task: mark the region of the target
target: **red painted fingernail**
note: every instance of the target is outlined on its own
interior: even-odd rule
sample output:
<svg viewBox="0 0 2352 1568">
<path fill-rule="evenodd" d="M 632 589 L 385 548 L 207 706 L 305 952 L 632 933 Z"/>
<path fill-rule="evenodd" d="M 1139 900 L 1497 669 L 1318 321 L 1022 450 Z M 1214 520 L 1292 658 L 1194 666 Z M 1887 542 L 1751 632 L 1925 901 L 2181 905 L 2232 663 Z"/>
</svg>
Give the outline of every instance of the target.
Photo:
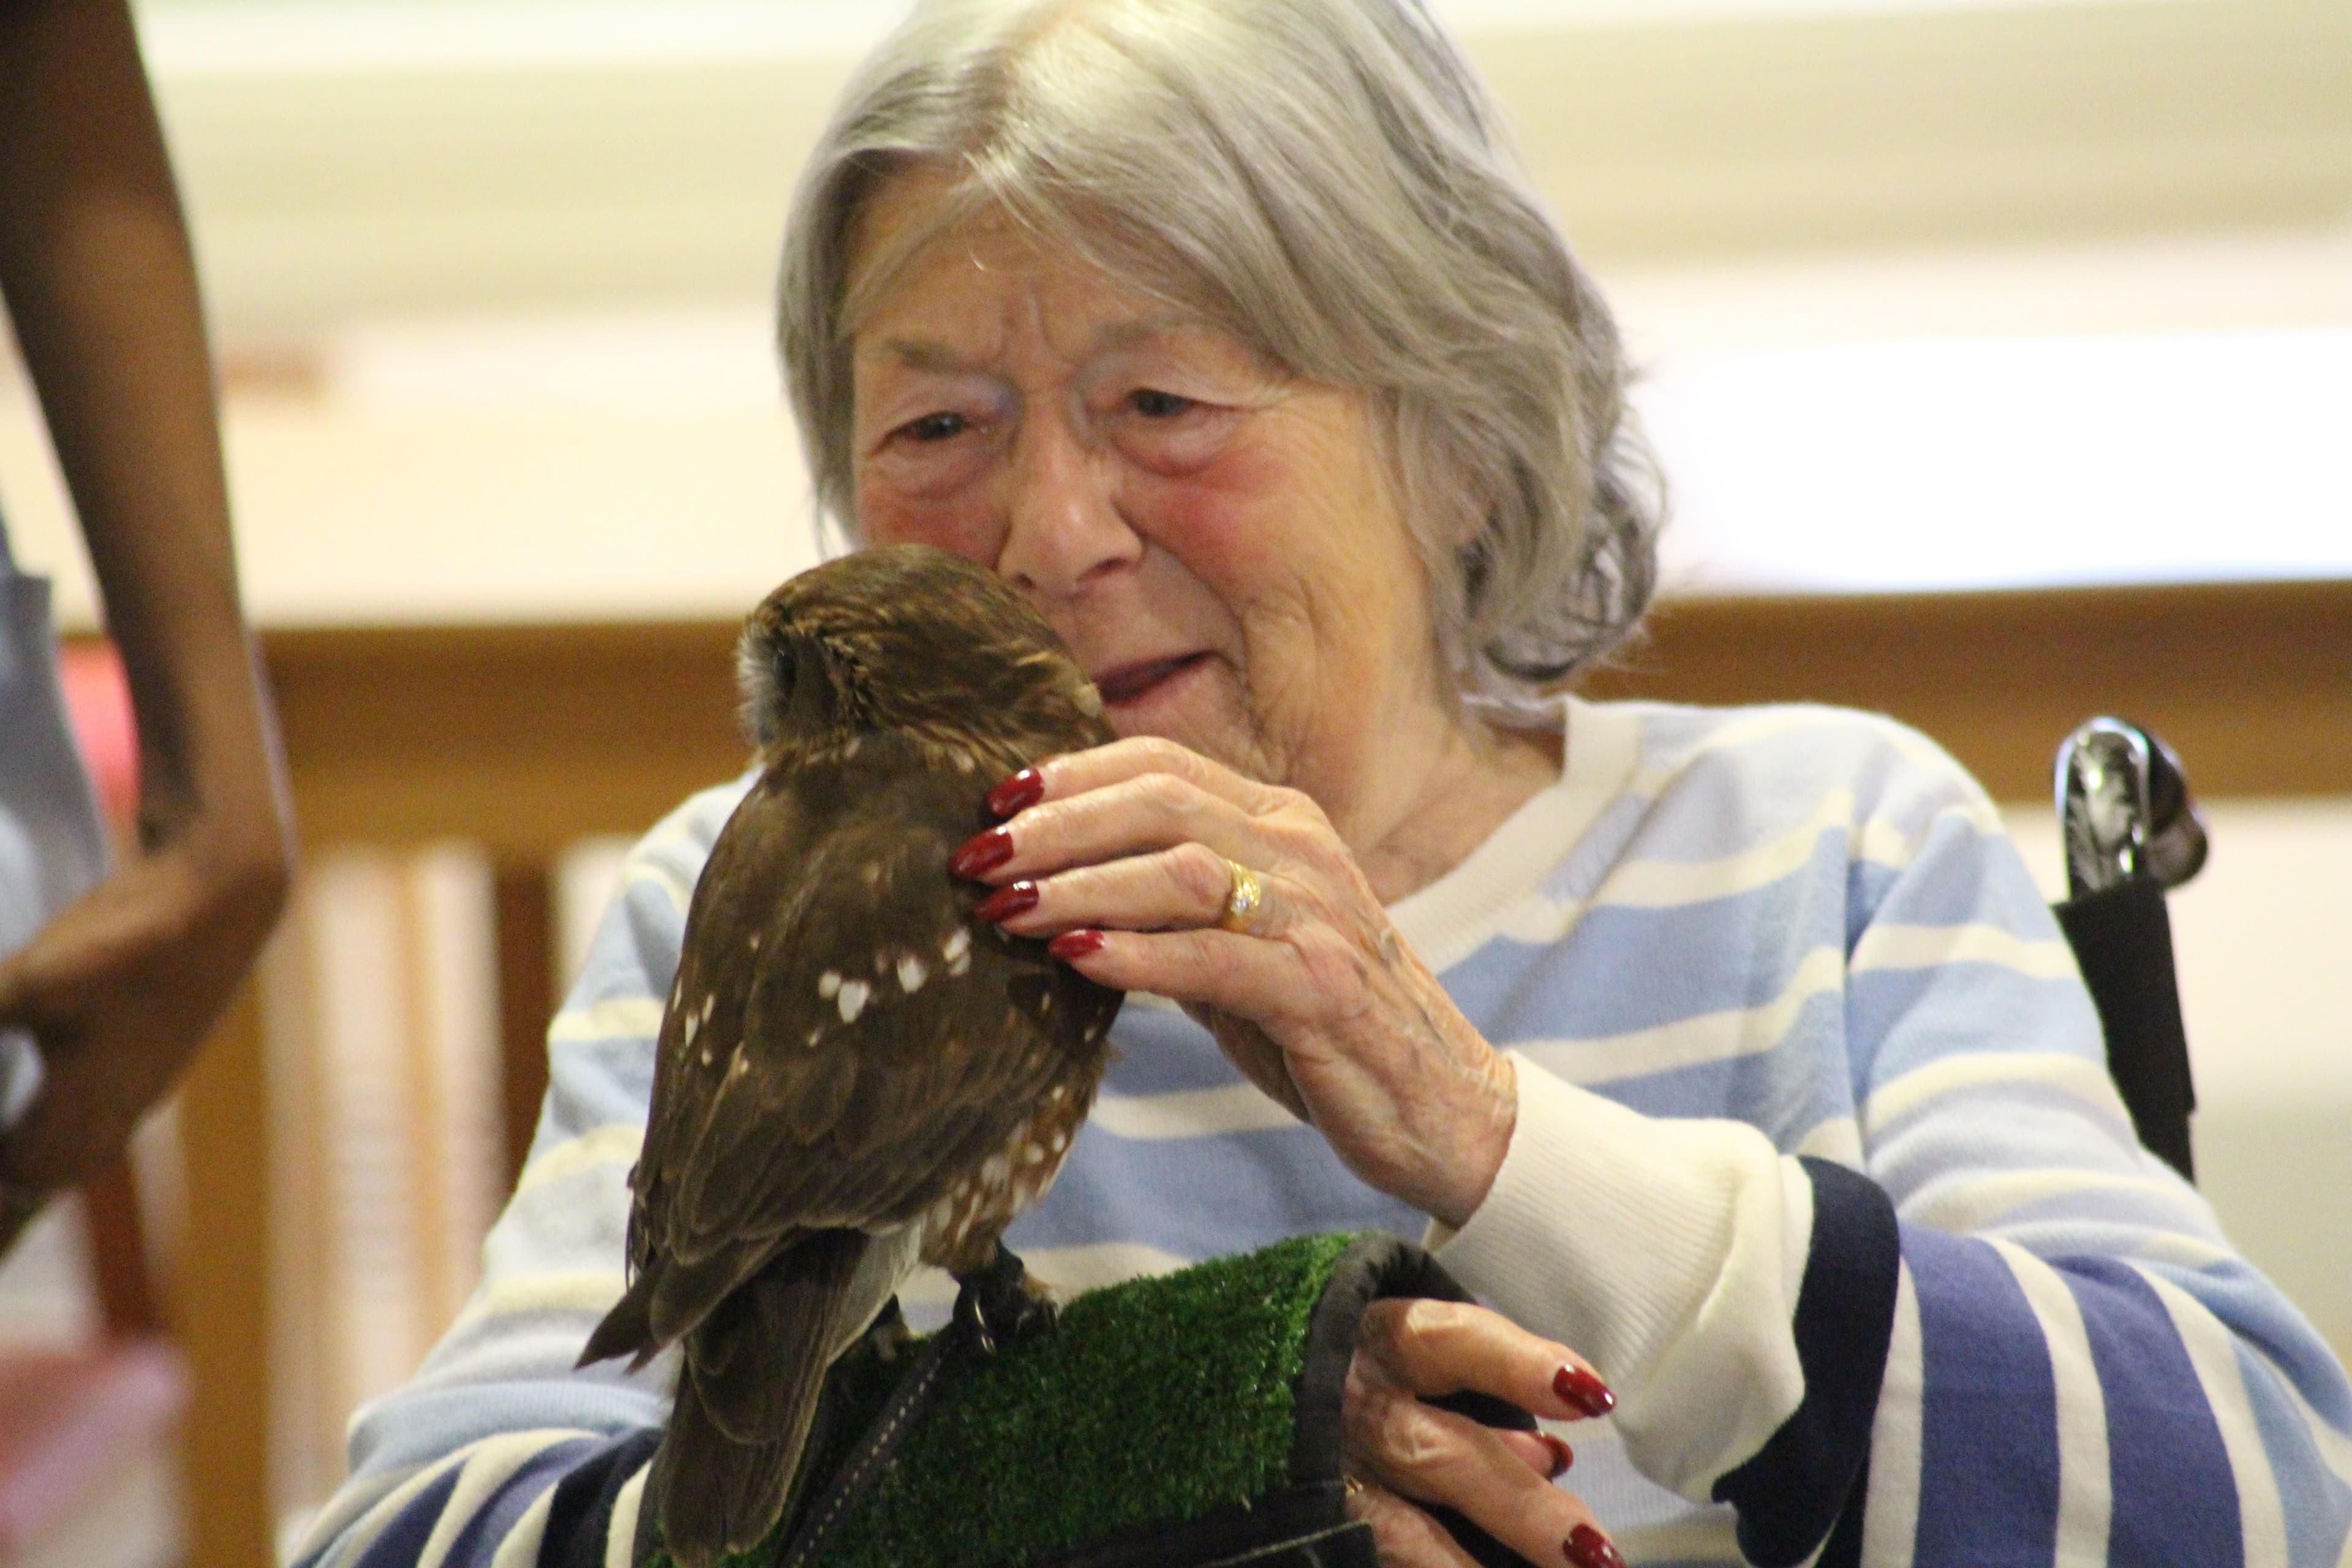
<svg viewBox="0 0 2352 1568">
<path fill-rule="evenodd" d="M 1598 1530 L 1588 1524 L 1579 1524 L 1563 1545 L 1567 1560 L 1578 1568 L 1626 1568 L 1625 1561 L 1611 1541 Z"/>
<path fill-rule="evenodd" d="M 1614 1394 L 1596 1373 L 1580 1366 L 1566 1363 L 1556 1373 L 1553 1382 L 1554 1390 L 1560 1398 L 1593 1417 L 1605 1416 L 1612 1411 L 1616 1401 Z"/>
<path fill-rule="evenodd" d="M 1556 1479 L 1569 1470 L 1574 1462 L 1573 1450 L 1568 1443 L 1555 1435 L 1540 1432 L 1539 1436 L 1550 1453 L 1549 1479 Z"/>
<path fill-rule="evenodd" d="M 987 808 L 998 817 L 1008 817 L 1039 802 L 1045 794 L 1045 784 L 1040 772 L 1033 767 L 1023 769 L 1000 783 L 990 791 L 986 798 Z"/>
<path fill-rule="evenodd" d="M 979 902 L 973 912 L 979 919 L 993 923 L 1000 922 L 1033 909 L 1039 901 L 1039 890 L 1034 881 L 1020 880 L 999 889 Z"/>
<path fill-rule="evenodd" d="M 971 838 L 955 851 L 949 863 L 950 871 L 958 878 L 974 879 L 1004 863 L 1013 855 L 1014 847 L 1008 829 L 997 827 L 985 830 Z"/>
<path fill-rule="evenodd" d="M 1047 944 L 1049 952 L 1057 959 L 1070 961 L 1091 954 L 1102 949 L 1106 942 L 1105 934 L 1098 930 L 1079 929 L 1064 932 L 1052 939 Z"/>
</svg>

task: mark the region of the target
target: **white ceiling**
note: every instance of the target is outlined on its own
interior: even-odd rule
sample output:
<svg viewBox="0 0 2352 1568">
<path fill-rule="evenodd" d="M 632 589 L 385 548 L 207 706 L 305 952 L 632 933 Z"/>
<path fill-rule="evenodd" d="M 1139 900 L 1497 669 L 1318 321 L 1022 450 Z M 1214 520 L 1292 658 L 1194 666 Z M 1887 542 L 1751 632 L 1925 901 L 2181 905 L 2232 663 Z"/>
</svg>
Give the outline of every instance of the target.
<svg viewBox="0 0 2352 1568">
<path fill-rule="evenodd" d="M 2352 6 L 2336 0 L 2108 0 L 2105 3 L 1891 5 L 1879 0 L 1683 0 L 1635 7 L 1622 0 L 1458 0 L 1444 7 L 1502 100 L 1532 173 L 1582 250 L 1606 267 L 1893 247 L 2034 242 L 2225 228 L 2327 226 L 2352 218 Z M 897 7 L 813 0 L 149 0 L 142 25 L 219 322 L 230 342 L 304 335 L 352 316 L 754 299 L 767 291 L 788 187 L 853 59 Z"/>
</svg>

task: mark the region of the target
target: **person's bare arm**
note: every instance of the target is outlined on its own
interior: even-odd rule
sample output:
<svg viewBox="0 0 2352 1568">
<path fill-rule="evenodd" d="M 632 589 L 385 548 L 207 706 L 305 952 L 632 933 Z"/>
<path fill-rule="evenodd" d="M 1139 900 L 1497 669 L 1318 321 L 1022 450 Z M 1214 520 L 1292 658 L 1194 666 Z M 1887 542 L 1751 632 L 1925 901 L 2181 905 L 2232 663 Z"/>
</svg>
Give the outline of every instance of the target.
<svg viewBox="0 0 2352 1568">
<path fill-rule="evenodd" d="M 40 1098 L 0 1142 L 1 1251 L 29 1211 L 24 1197 L 79 1183 L 119 1152 L 140 1117 L 167 1091 L 227 1002 L 283 907 L 293 850 L 276 735 L 239 604 L 208 352 L 187 236 L 125 0 L 0 0 L 0 285 L 79 515 L 129 681 L 141 743 L 140 850 L 0 968 L 0 1023 L 31 1029 L 48 1068 Z"/>
</svg>

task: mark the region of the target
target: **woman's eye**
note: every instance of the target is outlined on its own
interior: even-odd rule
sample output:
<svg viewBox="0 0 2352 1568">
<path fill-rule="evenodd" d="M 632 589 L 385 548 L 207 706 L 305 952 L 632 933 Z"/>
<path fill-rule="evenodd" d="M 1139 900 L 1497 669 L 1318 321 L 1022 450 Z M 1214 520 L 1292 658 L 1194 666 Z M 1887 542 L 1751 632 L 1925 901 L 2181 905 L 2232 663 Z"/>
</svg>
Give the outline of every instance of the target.
<svg viewBox="0 0 2352 1568">
<path fill-rule="evenodd" d="M 1135 412 L 1149 419 L 1161 419 L 1173 417 L 1188 411 L 1196 405 L 1193 400 L 1178 395 L 1151 389 L 1140 389 L 1131 394 L 1129 400 L 1129 405 Z"/>
<path fill-rule="evenodd" d="M 925 416 L 900 427 L 899 433 L 918 442 L 929 443 L 950 439 L 971 428 L 971 421 L 962 415 L 947 411 Z"/>
</svg>

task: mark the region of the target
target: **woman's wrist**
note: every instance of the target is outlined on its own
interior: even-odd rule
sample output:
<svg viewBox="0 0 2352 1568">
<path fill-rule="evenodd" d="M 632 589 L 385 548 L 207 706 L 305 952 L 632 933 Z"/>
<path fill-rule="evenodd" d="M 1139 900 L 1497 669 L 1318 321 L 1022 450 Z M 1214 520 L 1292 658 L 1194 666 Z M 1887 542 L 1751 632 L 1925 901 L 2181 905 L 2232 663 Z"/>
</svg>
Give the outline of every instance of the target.
<svg viewBox="0 0 2352 1568">
<path fill-rule="evenodd" d="M 1452 1152 L 1436 1173 L 1431 1200 L 1420 1206 L 1448 1231 L 1460 1230 L 1484 1204 L 1507 1156 L 1517 1124 L 1518 1103 L 1516 1069 L 1508 1057 L 1480 1041 L 1486 1056 L 1478 1070 L 1478 1084 L 1455 1122 L 1460 1135 Z"/>
</svg>

